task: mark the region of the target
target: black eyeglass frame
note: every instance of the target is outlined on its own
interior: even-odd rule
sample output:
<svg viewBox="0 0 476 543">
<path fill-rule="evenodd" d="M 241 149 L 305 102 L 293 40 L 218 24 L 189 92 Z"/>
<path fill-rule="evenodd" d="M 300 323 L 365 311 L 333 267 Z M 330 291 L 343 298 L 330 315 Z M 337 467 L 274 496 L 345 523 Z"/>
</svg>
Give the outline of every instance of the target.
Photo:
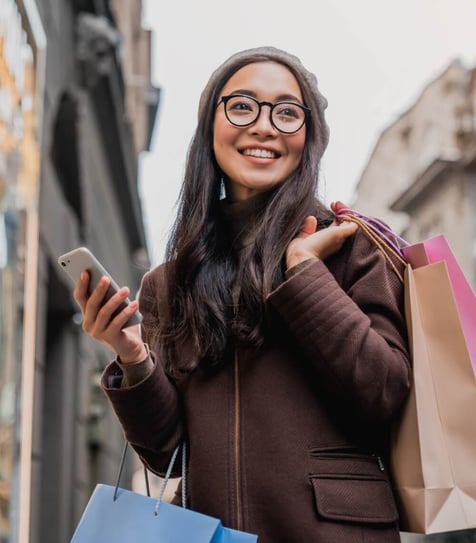
<svg viewBox="0 0 476 543">
<path fill-rule="evenodd" d="M 303 105 L 296 102 L 284 101 L 273 103 L 266 101 L 259 101 L 251 96 L 243 94 L 232 94 L 230 95 L 222 96 L 218 102 L 216 108 L 223 102 L 225 115 L 228 121 L 233 125 L 239 127 L 245 127 L 250 126 L 258 120 L 261 114 L 262 106 L 267 106 L 270 108 L 269 115 L 270 122 L 275 129 L 284 134 L 293 134 L 298 132 L 304 126 L 311 114 L 311 109 Z M 256 103 L 258 106 L 258 114 L 254 120 L 244 124 L 238 124 L 230 119 L 228 115 L 227 107 L 226 107 L 229 100 L 237 97 L 241 97 L 249 99 Z M 284 104 L 288 104 L 299 107 L 304 112 L 304 118 L 301 125 L 296 129 L 292 131 L 286 131 L 281 129 L 274 123 L 272 113 L 274 108 Z"/>
</svg>

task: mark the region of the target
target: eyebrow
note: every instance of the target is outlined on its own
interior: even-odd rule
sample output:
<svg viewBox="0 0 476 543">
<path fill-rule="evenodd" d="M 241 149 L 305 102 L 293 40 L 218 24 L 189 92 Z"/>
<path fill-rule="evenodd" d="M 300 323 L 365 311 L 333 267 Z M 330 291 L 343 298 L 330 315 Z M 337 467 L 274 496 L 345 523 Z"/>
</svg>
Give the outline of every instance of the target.
<svg viewBox="0 0 476 543">
<path fill-rule="evenodd" d="M 299 104 L 303 104 L 302 100 L 301 100 L 294 95 L 290 94 L 281 94 L 275 97 L 276 102 L 286 101 L 290 101 L 295 102 Z M 242 94 L 250 96 L 256 99 L 258 98 L 258 94 L 256 92 L 246 89 L 238 89 L 230 92 L 231 95 L 236 94 Z"/>
</svg>

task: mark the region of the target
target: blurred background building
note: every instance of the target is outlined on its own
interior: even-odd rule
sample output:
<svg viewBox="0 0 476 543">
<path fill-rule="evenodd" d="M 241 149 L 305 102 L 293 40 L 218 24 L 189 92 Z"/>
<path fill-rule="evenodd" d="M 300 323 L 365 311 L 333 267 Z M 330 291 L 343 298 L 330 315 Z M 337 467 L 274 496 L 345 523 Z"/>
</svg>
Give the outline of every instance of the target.
<svg viewBox="0 0 476 543">
<path fill-rule="evenodd" d="M 114 483 L 125 438 L 98 385 L 99 376 L 111 354 L 84 335 L 67 278 L 56 263 L 59 255 L 80 245 L 88 245 L 119 282 L 136 290 L 149 263 L 137 182 L 139 153 L 149 150 L 159 99 L 159 90 L 151 84 L 151 32 L 142 27 L 140 0 L 0 0 L 0 446 L 0 543 L 63 543 L 68 541 L 97 481 Z M 130 484 L 133 466 L 129 466 L 124 484 Z"/>
<path fill-rule="evenodd" d="M 356 188 L 353 206 L 361 212 L 379 217 L 411 243 L 442 233 L 446 235 L 468 279 L 476 288 L 476 68 L 466 69 L 459 61 L 453 61 L 442 74 L 424 88 L 417 101 L 380 135 Z"/>
</svg>

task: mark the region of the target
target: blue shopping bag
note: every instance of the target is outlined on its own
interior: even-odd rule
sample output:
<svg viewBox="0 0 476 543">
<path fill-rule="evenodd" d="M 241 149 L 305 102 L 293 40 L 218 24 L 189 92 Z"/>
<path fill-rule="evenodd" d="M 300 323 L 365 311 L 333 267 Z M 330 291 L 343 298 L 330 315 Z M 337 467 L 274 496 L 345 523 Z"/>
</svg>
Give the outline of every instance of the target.
<svg viewBox="0 0 476 543">
<path fill-rule="evenodd" d="M 165 478 L 162 491 L 158 499 L 147 496 L 114 486 L 97 484 L 71 540 L 71 543 L 129 543 L 137 541 L 144 543 L 256 543 L 258 538 L 253 534 L 225 528 L 219 519 L 162 501 L 162 496 L 178 452 L 178 447 L 174 454 Z M 119 481 L 123 466 L 127 445 L 126 443 L 118 477 Z"/>
<path fill-rule="evenodd" d="M 119 489 L 114 500 L 115 487 L 98 483 L 93 493 L 72 538 L 71 543 L 129 543 L 137 541 L 145 543 L 255 543 L 258 536 L 225 528 L 219 519 L 164 502 L 163 501 L 157 511 L 157 500 L 125 489 Z"/>
</svg>

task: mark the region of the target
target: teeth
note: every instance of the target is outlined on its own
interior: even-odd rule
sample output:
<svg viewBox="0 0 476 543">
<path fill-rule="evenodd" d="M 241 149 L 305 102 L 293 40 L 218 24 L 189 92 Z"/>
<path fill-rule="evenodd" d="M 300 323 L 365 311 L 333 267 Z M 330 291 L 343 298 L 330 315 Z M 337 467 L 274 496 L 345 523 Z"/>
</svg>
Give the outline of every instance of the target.
<svg viewBox="0 0 476 543">
<path fill-rule="evenodd" d="M 262 158 L 276 158 L 277 155 L 274 152 L 262 149 L 245 149 L 243 152 L 244 155 L 257 157 Z"/>
</svg>

